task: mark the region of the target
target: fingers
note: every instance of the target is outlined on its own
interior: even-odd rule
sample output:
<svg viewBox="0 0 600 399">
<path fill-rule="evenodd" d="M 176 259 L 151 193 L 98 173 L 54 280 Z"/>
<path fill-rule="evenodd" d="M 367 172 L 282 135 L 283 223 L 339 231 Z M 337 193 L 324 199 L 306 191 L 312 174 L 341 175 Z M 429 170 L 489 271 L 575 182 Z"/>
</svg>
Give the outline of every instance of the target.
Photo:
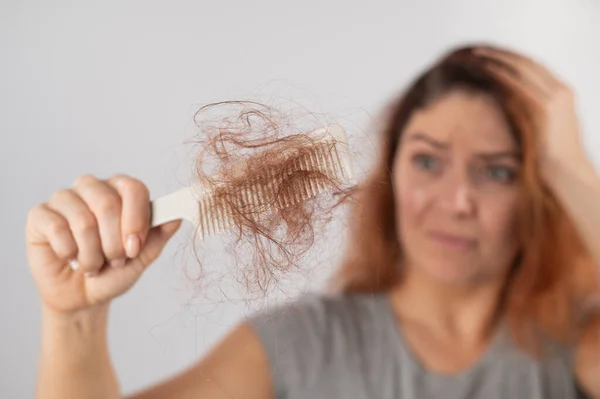
<svg viewBox="0 0 600 399">
<path fill-rule="evenodd" d="M 521 85 L 520 89 L 537 90 L 543 96 L 548 97 L 565 85 L 559 80 L 545 67 L 529 58 L 522 55 L 505 50 L 488 47 L 480 47 L 474 50 L 474 53 L 490 60 L 496 61 L 495 66 L 494 63 L 488 64 L 491 70 L 497 73 L 501 73 L 503 77 L 508 74 L 509 70 L 504 71 L 497 67 L 498 62 L 509 67 L 508 69 L 515 71 L 517 76 L 526 86 Z M 512 76 L 511 82 L 514 82 L 515 76 Z"/>
<path fill-rule="evenodd" d="M 44 215 L 40 217 L 53 221 L 47 224 L 57 232 L 44 231 L 41 235 L 47 234 L 48 240 L 53 248 L 62 256 L 68 256 L 67 260 L 76 258 L 78 267 L 89 275 L 94 274 L 108 264 L 114 267 L 124 266 L 128 258 L 134 258 L 138 256 L 150 229 L 150 206 L 149 193 L 144 183 L 120 174 L 104 182 L 91 175 L 84 175 L 75 182 L 72 189 L 60 190 L 54 194 L 48 204 L 36 211 Z"/>
<path fill-rule="evenodd" d="M 536 62 L 531 58 L 515 52 L 513 52 L 503 49 L 487 47 L 481 47 L 475 50 L 476 54 L 492 57 L 514 67 L 524 73 L 531 78 L 535 78 L 541 82 L 546 87 L 554 89 L 560 87 L 562 84 L 560 80 L 549 70 L 540 63 Z"/>
<path fill-rule="evenodd" d="M 94 275 L 107 266 L 119 267 L 129 264 L 128 260 L 138 258 L 143 251 L 150 232 L 151 214 L 150 197 L 147 187 L 141 182 L 125 175 L 117 175 L 108 180 L 101 180 L 89 174 L 78 178 L 71 189 L 66 189 L 56 192 L 47 203 L 38 205 L 30 212 L 27 232 L 30 245 L 48 246 L 65 265 L 71 261 L 76 259 L 76 266 L 88 275 Z M 171 233 L 168 229 L 164 231 L 158 229 L 152 243 L 159 246 L 149 250 L 145 257 L 151 260 L 159 252 Z M 55 259 L 50 252 L 47 257 Z"/>
<path fill-rule="evenodd" d="M 536 108 L 540 109 L 545 103 L 547 96 L 546 92 L 536 87 L 532 87 L 531 83 L 499 66 L 490 64 L 485 67 L 503 82 L 517 90 L 518 92 L 523 94 Z"/>
<path fill-rule="evenodd" d="M 71 259 L 77 257 L 78 247 L 70 228 L 69 223 L 66 218 L 59 213 L 50 208 L 48 204 L 42 203 L 34 207 L 31 211 L 28 217 L 28 227 L 30 238 L 30 244 L 35 245 L 42 245 L 49 244 L 58 259 L 65 263 Z"/>
<path fill-rule="evenodd" d="M 78 179 L 75 184 L 73 190 L 80 196 L 96 219 L 97 223 L 96 227 L 100 238 L 100 248 L 103 258 L 103 262 L 107 261 L 114 266 L 121 266 L 125 264 L 126 256 L 122 242 L 121 225 L 121 218 L 122 200 L 118 192 L 105 182 L 98 179 L 90 175 L 85 175 Z"/>
<path fill-rule="evenodd" d="M 105 262 L 105 258 L 102 248 L 102 242 L 96 217 L 88 205 L 77 193 L 72 190 L 60 190 L 53 195 L 48 204 L 49 208 L 65 219 L 68 224 L 70 232 L 77 246 L 76 253 L 76 257 L 79 265 L 84 272 L 91 272 L 99 270 Z"/>
<path fill-rule="evenodd" d="M 150 195 L 148 189 L 142 182 L 123 175 L 116 175 L 106 182 L 120 195 L 122 200 L 121 221 L 122 244 L 125 250 L 127 257 L 132 258 L 137 257 L 146 240 L 147 235 L 150 228 Z"/>
</svg>

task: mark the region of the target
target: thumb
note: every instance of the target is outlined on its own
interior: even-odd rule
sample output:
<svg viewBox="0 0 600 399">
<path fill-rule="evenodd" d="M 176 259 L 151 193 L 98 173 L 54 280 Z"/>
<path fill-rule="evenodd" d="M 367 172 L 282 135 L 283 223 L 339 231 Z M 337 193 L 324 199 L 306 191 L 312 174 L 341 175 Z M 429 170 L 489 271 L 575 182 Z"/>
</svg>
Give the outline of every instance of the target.
<svg viewBox="0 0 600 399">
<path fill-rule="evenodd" d="M 181 225 L 182 221 L 180 220 L 176 220 L 153 228 L 149 231 L 143 247 L 138 256 L 139 261 L 141 262 L 144 268 L 148 266 L 159 257 L 166 244 L 173 235 L 177 232 Z"/>
</svg>

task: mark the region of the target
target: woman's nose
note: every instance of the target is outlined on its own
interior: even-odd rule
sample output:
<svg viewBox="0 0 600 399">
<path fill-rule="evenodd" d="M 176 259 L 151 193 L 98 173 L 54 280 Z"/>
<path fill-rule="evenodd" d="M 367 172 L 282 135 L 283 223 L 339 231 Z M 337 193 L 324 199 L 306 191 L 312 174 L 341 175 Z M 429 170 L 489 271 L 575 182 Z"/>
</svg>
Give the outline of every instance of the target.
<svg viewBox="0 0 600 399">
<path fill-rule="evenodd" d="M 473 216 L 475 212 L 476 207 L 472 184 L 469 178 L 469 174 L 465 171 L 460 171 L 456 170 L 449 173 L 446 177 L 441 194 L 441 202 L 446 210 L 453 213 L 457 216 L 464 217 Z"/>
</svg>

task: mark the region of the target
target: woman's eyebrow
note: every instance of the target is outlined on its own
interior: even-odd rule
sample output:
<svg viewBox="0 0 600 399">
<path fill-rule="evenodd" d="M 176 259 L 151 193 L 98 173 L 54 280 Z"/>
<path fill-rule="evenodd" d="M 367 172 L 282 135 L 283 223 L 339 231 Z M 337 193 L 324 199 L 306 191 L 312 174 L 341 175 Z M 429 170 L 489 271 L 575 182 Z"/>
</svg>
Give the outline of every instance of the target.
<svg viewBox="0 0 600 399">
<path fill-rule="evenodd" d="M 423 142 L 441 150 L 446 150 L 450 148 L 450 144 L 448 142 L 440 141 L 422 132 L 407 133 L 406 141 L 410 141 Z M 517 161 L 521 161 L 521 153 L 517 150 L 508 149 L 508 150 L 481 152 L 477 154 L 477 157 L 481 158 L 487 161 L 497 160 L 503 158 L 510 158 Z"/>
<path fill-rule="evenodd" d="M 444 150 L 450 147 L 449 143 L 445 142 L 439 141 L 428 135 L 422 132 L 418 132 L 414 133 L 409 133 L 407 136 L 407 141 L 419 141 L 424 142 L 430 145 L 439 149 L 443 149 Z"/>
</svg>

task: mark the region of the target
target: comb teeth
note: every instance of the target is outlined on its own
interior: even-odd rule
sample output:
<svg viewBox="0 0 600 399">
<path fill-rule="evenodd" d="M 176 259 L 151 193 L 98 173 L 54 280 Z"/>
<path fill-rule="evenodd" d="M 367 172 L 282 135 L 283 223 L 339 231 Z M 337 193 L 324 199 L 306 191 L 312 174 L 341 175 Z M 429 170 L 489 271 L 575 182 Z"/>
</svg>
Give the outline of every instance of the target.
<svg viewBox="0 0 600 399">
<path fill-rule="evenodd" d="M 233 203 L 236 209 L 250 207 L 259 214 L 273 207 L 278 208 L 286 207 L 317 196 L 327 188 L 323 180 L 309 177 L 293 181 L 282 193 L 283 175 L 289 175 L 303 170 L 321 172 L 333 180 L 342 183 L 350 180 L 352 176 L 347 148 L 345 131 L 341 126 L 333 125 L 326 128 L 316 130 L 310 135 L 320 135 L 311 151 L 295 159 L 292 167 L 285 172 L 276 175 L 272 169 L 268 169 L 237 193 L 226 193 L 226 199 L 216 197 L 200 182 L 155 199 L 151 203 L 151 226 L 155 227 L 171 221 L 184 219 L 194 222 L 198 228 L 201 237 L 216 234 L 232 228 L 235 224 Z"/>
</svg>

